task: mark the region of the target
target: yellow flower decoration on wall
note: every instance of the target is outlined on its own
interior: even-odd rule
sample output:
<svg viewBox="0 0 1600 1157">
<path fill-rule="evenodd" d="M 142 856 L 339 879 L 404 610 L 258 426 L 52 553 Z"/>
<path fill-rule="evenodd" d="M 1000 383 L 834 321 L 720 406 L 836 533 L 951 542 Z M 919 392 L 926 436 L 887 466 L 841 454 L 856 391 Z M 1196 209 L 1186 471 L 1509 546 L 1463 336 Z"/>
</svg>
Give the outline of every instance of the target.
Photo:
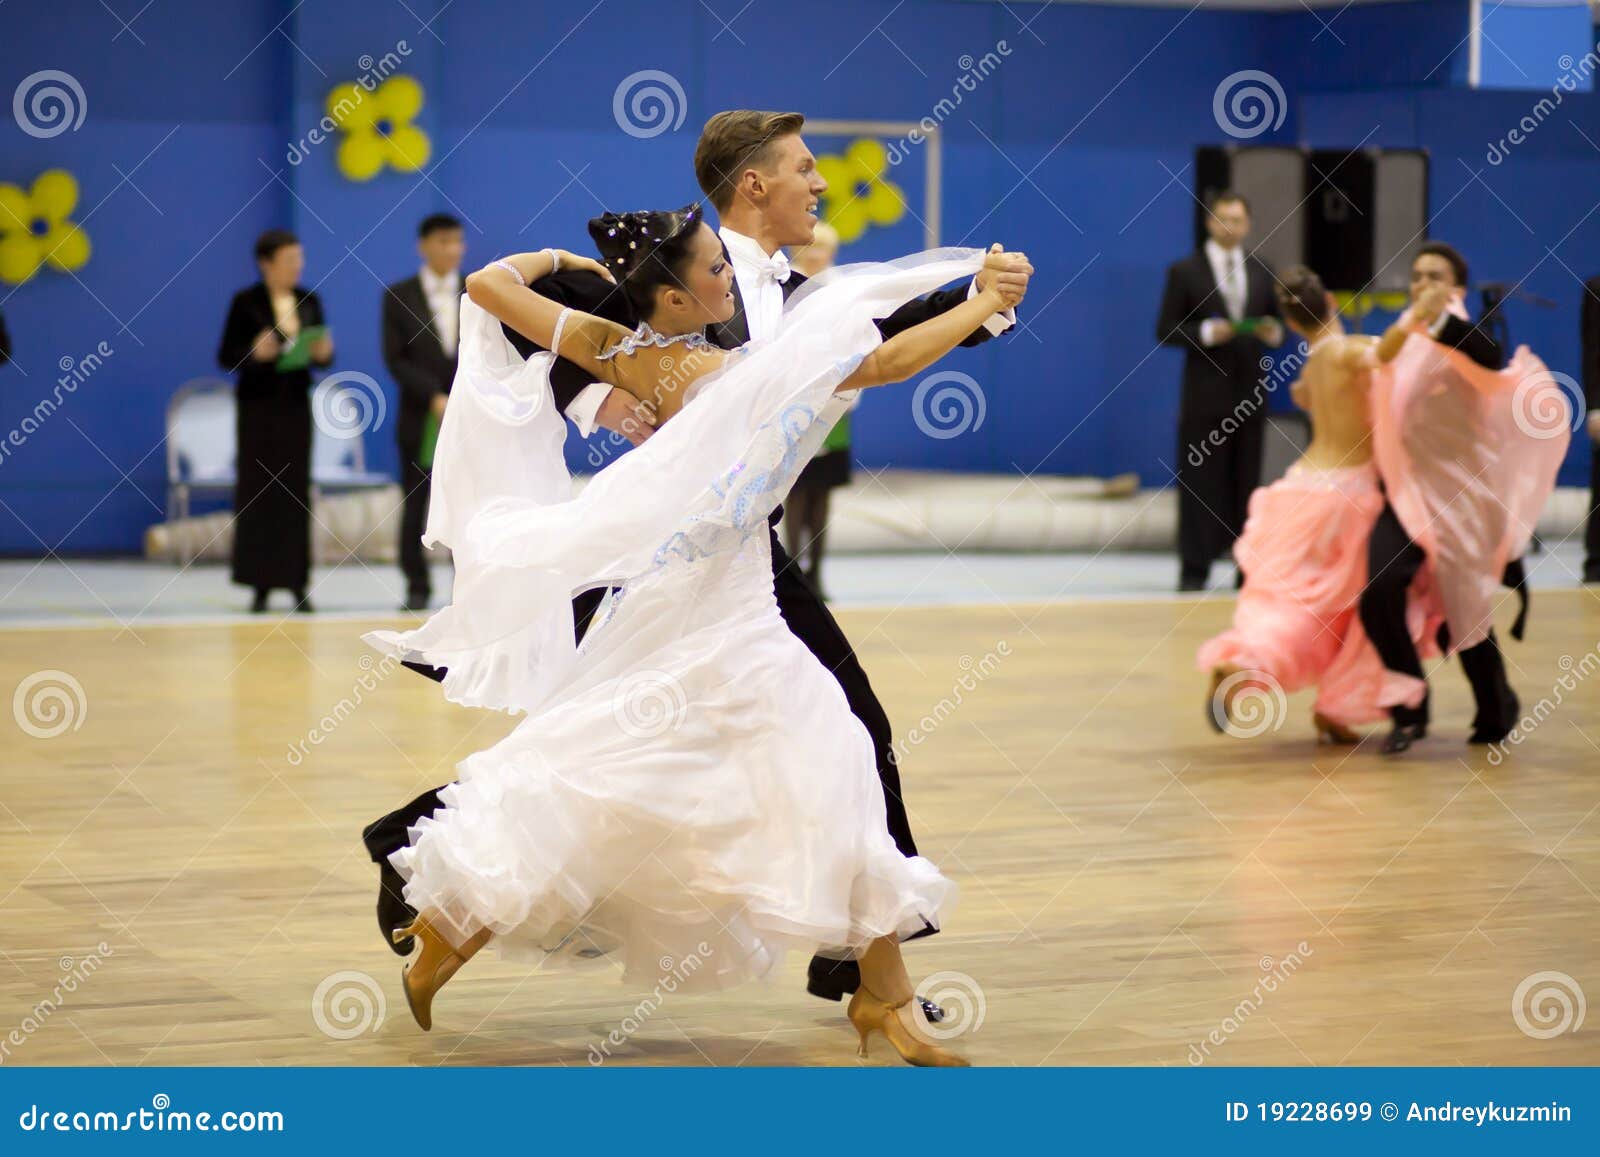
<svg viewBox="0 0 1600 1157">
<path fill-rule="evenodd" d="M 825 218 L 838 232 L 841 243 L 849 243 L 860 237 L 870 225 L 885 226 L 898 222 L 905 214 L 906 208 L 901 189 L 884 176 L 888 167 L 887 152 L 880 140 L 861 138 L 853 142 L 842 155 L 824 155 L 817 159 L 818 172 L 830 185 L 823 197 Z"/>
<path fill-rule="evenodd" d="M 369 92 L 356 82 L 339 86 L 328 94 L 326 113 L 345 134 L 337 153 L 338 168 L 351 181 L 365 182 L 376 176 L 385 165 L 402 172 L 413 172 L 425 166 L 431 154 L 431 141 L 425 132 L 411 123 L 424 105 L 423 87 L 411 76 L 394 75 Z"/>
<path fill-rule="evenodd" d="M 68 219 L 78 201 L 79 189 L 74 176 L 64 170 L 52 169 L 39 174 L 27 192 L 15 185 L 0 183 L 0 280 L 14 284 L 26 283 L 44 263 L 62 271 L 75 271 L 86 263 L 90 255 L 89 239 L 82 229 Z"/>
</svg>

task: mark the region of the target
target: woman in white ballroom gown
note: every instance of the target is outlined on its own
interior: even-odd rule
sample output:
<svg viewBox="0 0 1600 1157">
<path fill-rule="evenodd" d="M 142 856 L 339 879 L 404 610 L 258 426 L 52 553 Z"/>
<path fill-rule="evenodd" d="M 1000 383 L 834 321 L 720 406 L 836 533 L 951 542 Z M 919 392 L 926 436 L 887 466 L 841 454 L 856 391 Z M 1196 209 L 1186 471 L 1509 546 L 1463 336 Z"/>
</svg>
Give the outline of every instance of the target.
<svg viewBox="0 0 1600 1157">
<path fill-rule="evenodd" d="M 858 956 L 864 982 L 847 1009 L 862 1042 L 876 1029 L 912 1064 L 966 1063 L 924 1038 L 897 939 L 939 921 L 955 889 L 925 857 L 905 858 L 890 839 L 871 743 L 838 685 L 782 621 L 773 595 L 767 519 L 855 390 L 918 374 L 1012 300 L 995 287 L 885 342 L 871 319 L 985 265 L 981 250 L 934 250 L 889 264 L 845 266 L 795 291 L 777 337 L 729 353 L 709 345 L 700 332 L 731 315 L 733 274 L 717 236 L 696 209 L 606 216 L 589 224 L 605 263 L 550 249 L 500 260 L 467 277 L 458 369 L 436 454 L 427 540 L 451 546 L 457 571 L 452 602 L 416 631 L 365 636 L 382 650 L 449 668 L 443 687 L 453 701 L 528 714 L 505 740 L 462 761 L 443 810 L 414 827 L 411 845 L 392 857 L 419 920 L 399 936 L 416 936 L 422 950 L 402 978 L 417 1023 L 429 1029 L 433 994 L 490 940 L 508 957 L 605 956 L 622 961 L 625 981 L 647 985 L 671 968 L 685 987 L 721 987 L 774 972 L 788 948 Z M 573 496 L 561 452 L 565 428 L 548 389 L 549 353 L 523 362 L 500 332 L 499 321 L 658 409 L 659 430 Z M 559 266 L 619 275 L 642 324 L 636 332 L 564 308 L 525 287 Z M 596 585 L 617 589 L 578 648 L 572 640 L 571 596 Z"/>
</svg>

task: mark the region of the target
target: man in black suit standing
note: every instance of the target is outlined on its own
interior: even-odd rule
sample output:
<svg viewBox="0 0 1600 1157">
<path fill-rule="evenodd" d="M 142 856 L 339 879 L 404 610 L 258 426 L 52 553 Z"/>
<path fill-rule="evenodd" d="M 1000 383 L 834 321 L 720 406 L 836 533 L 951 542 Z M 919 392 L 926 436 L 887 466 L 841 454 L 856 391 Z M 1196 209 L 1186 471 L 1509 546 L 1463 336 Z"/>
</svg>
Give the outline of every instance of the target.
<svg viewBox="0 0 1600 1157">
<path fill-rule="evenodd" d="M 1243 527 L 1250 495 L 1260 482 L 1263 437 L 1266 425 L 1266 400 L 1261 363 L 1266 347 L 1280 345 L 1284 337 L 1270 270 L 1243 248 L 1251 226 L 1249 205 L 1240 194 L 1224 191 L 1213 196 L 1207 206 L 1206 227 L 1209 239 L 1202 249 L 1169 267 L 1156 331 L 1159 342 L 1186 350 L 1180 406 L 1177 473 L 1179 514 L 1180 591 L 1205 590 L 1212 562 L 1232 545 Z"/>
<path fill-rule="evenodd" d="M 1591 505 L 1586 528 L 1586 553 L 1583 575 L 1584 583 L 1600 584 L 1600 276 L 1586 281 L 1581 318 L 1582 364 L 1587 410 L 1586 430 L 1591 441 Z"/>
<path fill-rule="evenodd" d="M 424 432 L 431 416 L 435 423 L 441 419 L 455 371 L 459 330 L 460 267 L 465 251 L 462 222 L 444 213 L 426 217 L 419 226 L 418 250 L 423 263 L 418 274 L 386 287 L 382 313 L 382 351 L 387 368 L 400 388 L 400 407 L 397 432 L 400 453 L 403 506 L 398 552 L 407 590 L 403 610 L 425 611 L 431 596 L 431 582 L 421 542 L 429 500 L 431 460 L 423 461 Z"/>
</svg>

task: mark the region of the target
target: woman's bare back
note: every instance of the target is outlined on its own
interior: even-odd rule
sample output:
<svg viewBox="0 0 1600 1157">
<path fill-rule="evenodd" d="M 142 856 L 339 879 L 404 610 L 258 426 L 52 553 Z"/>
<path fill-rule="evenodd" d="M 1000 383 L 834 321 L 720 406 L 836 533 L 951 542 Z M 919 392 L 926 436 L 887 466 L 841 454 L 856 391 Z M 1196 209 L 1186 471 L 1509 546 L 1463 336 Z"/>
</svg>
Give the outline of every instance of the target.
<svg viewBox="0 0 1600 1157">
<path fill-rule="evenodd" d="M 634 333 L 613 341 L 602 354 L 611 369 L 610 383 L 655 408 L 658 426 L 676 415 L 681 409 L 692 386 L 701 378 L 722 367 L 732 352 L 711 345 L 698 335 L 663 338 L 647 332 L 642 336 Z"/>
<path fill-rule="evenodd" d="M 1343 335 L 1319 341 L 1308 357 L 1294 392 L 1296 402 L 1307 412 L 1311 420 L 1312 440 L 1301 460 L 1308 467 L 1327 469 L 1364 465 L 1371 459 L 1371 422 L 1368 396 L 1371 377 L 1369 354 L 1377 340 L 1363 335 Z"/>
</svg>

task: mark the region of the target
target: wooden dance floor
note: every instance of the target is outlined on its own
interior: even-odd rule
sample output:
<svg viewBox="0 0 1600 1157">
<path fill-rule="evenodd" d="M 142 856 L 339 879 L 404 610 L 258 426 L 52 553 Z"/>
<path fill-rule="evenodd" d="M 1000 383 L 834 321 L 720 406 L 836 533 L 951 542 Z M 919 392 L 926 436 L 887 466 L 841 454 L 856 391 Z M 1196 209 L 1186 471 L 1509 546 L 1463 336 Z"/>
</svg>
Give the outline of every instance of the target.
<svg viewBox="0 0 1600 1157">
<path fill-rule="evenodd" d="M 1291 695 L 1282 725 L 1250 740 L 1213 735 L 1201 717 L 1205 681 L 1191 666 L 1197 644 L 1229 620 L 1229 600 L 856 611 L 841 614 L 904 741 L 906 793 L 924 851 L 961 885 L 961 902 L 942 935 L 907 947 L 913 977 L 966 1024 L 952 1044 L 980 1065 L 1600 1064 L 1600 1008 L 1576 1032 L 1577 1001 L 1600 999 L 1600 599 L 1576 589 L 1537 596 L 1528 643 L 1507 643 L 1512 678 L 1538 725 L 1500 761 L 1465 743 L 1471 702 L 1456 664 L 1435 671 L 1435 734 L 1403 760 L 1313 744 L 1307 695 Z M 643 1009 L 603 961 L 584 973 L 475 961 L 439 996 L 431 1035 L 414 1028 L 373 916 L 375 871 L 357 841 L 364 821 L 451 777 L 453 762 L 504 734 L 512 719 L 455 707 L 410 672 L 375 669 L 354 622 L 311 619 L 225 625 L 6 631 L 0 666 L 16 715 L 0 779 L 0 1060 L 11 1065 L 247 1065 L 859 1065 L 843 1010 L 802 993 L 803 961 L 791 960 L 782 982 L 709 997 L 671 993 Z M 880 1037 L 867 1064 L 897 1063 Z"/>
</svg>

